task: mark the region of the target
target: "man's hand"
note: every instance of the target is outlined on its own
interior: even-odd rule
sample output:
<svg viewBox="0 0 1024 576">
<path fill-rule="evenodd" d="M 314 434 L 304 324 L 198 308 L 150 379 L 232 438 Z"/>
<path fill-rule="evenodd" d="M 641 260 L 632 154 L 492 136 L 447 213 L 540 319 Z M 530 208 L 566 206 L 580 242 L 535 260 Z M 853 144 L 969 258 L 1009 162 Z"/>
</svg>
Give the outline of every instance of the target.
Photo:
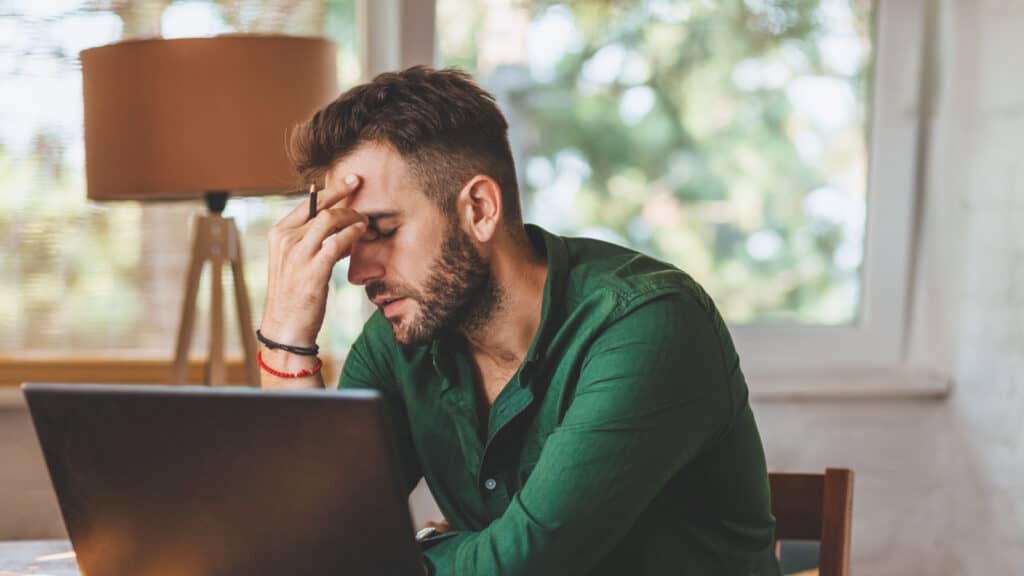
<svg viewBox="0 0 1024 576">
<path fill-rule="evenodd" d="M 275 224 L 269 232 L 269 270 L 266 299 L 260 332 L 270 340 L 294 346 L 312 347 L 324 320 L 329 282 L 334 265 L 350 254 L 352 246 L 366 230 L 367 218 L 348 207 L 348 199 L 360 186 L 359 177 L 349 174 L 338 189 L 326 189 L 318 193 L 317 215 L 309 220 L 308 199 Z M 290 371 L 307 367 L 316 361 L 308 357 L 300 357 L 281 351 L 263 349 L 264 359 L 276 369 Z M 270 376 L 263 374 L 263 385 L 268 387 Z"/>
<path fill-rule="evenodd" d="M 417 542 L 423 544 L 430 541 L 433 537 L 451 530 L 447 520 L 442 520 L 439 522 L 429 521 L 424 523 L 415 534 L 415 538 Z"/>
<path fill-rule="evenodd" d="M 429 521 L 424 523 L 420 528 L 420 530 L 427 528 L 434 528 L 437 533 L 442 533 L 450 531 L 451 529 L 447 521 L 442 519 L 440 522 Z"/>
</svg>

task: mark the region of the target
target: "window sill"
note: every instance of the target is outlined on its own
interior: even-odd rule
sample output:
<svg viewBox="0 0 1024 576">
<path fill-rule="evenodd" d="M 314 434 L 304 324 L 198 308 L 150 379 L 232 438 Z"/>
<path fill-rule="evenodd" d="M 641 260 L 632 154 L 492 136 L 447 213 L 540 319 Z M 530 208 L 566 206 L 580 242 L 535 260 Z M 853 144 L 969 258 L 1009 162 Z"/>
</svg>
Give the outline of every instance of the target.
<svg viewBox="0 0 1024 576">
<path fill-rule="evenodd" d="M 0 409 L 25 407 L 19 386 L 24 382 L 51 382 L 133 384 L 167 384 L 173 361 L 165 355 L 140 353 L 50 354 L 31 353 L 14 355 L 0 355 Z M 245 382 L 245 373 L 241 357 L 226 359 L 227 378 L 228 384 L 241 385 Z M 205 361 L 201 358 L 190 360 L 187 379 L 189 384 L 202 384 Z M 324 356 L 324 382 L 336 382 L 340 370 L 340 360 Z"/>
<path fill-rule="evenodd" d="M 947 398 L 952 390 L 952 378 L 947 374 L 906 366 L 889 367 L 809 370 L 752 371 L 746 375 L 751 396 L 755 401 L 815 401 L 848 400 L 939 400 Z"/>
<path fill-rule="evenodd" d="M 765 402 L 792 401 L 945 399 L 952 391 L 952 379 L 947 375 L 918 368 L 902 367 L 816 370 L 752 370 L 746 373 L 752 399 Z M 34 355 L 28 358 L 0 356 L 0 409 L 25 406 L 19 387 L 22 382 L 141 383 L 164 384 L 170 371 L 171 360 L 164 357 L 136 355 L 97 355 L 88 356 L 50 356 Z M 227 360 L 228 382 L 239 383 L 244 382 L 244 372 L 240 357 Z M 325 357 L 325 382 L 336 382 L 340 370 L 340 360 Z M 203 375 L 203 360 L 190 360 L 189 383 L 201 384 Z"/>
</svg>

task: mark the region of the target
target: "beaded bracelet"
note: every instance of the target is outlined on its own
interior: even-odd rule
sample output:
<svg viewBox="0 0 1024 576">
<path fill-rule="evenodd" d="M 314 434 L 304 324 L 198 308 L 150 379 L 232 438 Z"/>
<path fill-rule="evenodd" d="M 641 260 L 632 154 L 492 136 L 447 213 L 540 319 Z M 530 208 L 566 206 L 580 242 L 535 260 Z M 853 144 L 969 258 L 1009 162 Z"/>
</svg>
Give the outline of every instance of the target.
<svg viewBox="0 0 1024 576">
<path fill-rule="evenodd" d="M 262 351 L 258 351 L 256 356 L 257 362 L 261 369 L 270 374 L 279 378 L 291 379 L 311 376 L 317 374 L 323 366 L 323 362 L 318 357 L 316 363 L 312 369 L 303 369 L 294 373 L 290 373 L 278 371 L 268 366 L 262 358 Z"/>
<path fill-rule="evenodd" d="M 280 349 L 294 354 L 306 356 L 317 356 L 319 352 L 319 347 L 315 344 L 311 347 L 302 347 L 283 344 L 271 340 L 263 335 L 258 328 L 256 334 L 258 341 L 265 345 L 269 349 Z"/>
</svg>

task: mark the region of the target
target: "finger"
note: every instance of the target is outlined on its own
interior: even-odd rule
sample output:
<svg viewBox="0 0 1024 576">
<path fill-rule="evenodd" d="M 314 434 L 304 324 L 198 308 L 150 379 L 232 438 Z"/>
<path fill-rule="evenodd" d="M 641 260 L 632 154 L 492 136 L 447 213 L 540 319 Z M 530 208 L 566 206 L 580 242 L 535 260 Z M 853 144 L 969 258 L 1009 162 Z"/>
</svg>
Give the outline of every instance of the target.
<svg viewBox="0 0 1024 576">
<path fill-rule="evenodd" d="M 311 254 L 316 253 L 325 239 L 330 236 L 358 222 L 368 224 L 367 217 L 353 210 L 339 207 L 320 212 L 309 224 L 307 228 L 303 233 L 301 243 L 306 253 Z"/>
<path fill-rule="evenodd" d="M 366 224 L 363 222 L 358 222 L 345 228 L 339 232 L 330 236 L 324 240 L 318 253 L 317 257 L 323 260 L 327 265 L 332 266 L 337 262 L 350 254 L 352 246 L 366 230 Z"/>
<path fill-rule="evenodd" d="M 358 175 L 349 173 L 335 189 L 327 188 L 319 193 L 317 210 L 324 210 L 332 208 L 340 203 L 347 208 L 347 201 L 361 186 L 362 180 Z"/>
<path fill-rule="evenodd" d="M 356 191 L 361 184 L 361 180 L 356 174 L 349 174 L 336 189 L 327 188 L 317 191 L 316 213 L 330 208 Z M 295 228 L 302 226 L 309 220 L 309 196 L 305 200 L 290 211 L 279 223 L 282 227 Z"/>
<path fill-rule="evenodd" d="M 295 206 L 291 211 L 278 222 L 278 226 L 285 228 L 298 228 L 308 221 L 309 212 L 310 194 L 304 200 L 304 201 Z M 320 204 L 319 198 L 320 192 L 316 193 L 318 197 L 317 205 Z"/>
</svg>

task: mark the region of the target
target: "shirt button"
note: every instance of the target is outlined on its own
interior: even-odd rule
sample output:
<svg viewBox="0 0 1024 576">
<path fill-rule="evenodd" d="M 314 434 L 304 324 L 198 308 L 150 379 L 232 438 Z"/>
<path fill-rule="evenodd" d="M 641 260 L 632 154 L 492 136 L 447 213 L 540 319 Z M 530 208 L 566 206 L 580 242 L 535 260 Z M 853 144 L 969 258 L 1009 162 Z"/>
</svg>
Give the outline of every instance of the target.
<svg viewBox="0 0 1024 576">
<path fill-rule="evenodd" d="M 490 491 L 493 491 L 497 486 L 497 481 L 493 478 L 488 478 L 484 483 L 485 488 Z"/>
</svg>

